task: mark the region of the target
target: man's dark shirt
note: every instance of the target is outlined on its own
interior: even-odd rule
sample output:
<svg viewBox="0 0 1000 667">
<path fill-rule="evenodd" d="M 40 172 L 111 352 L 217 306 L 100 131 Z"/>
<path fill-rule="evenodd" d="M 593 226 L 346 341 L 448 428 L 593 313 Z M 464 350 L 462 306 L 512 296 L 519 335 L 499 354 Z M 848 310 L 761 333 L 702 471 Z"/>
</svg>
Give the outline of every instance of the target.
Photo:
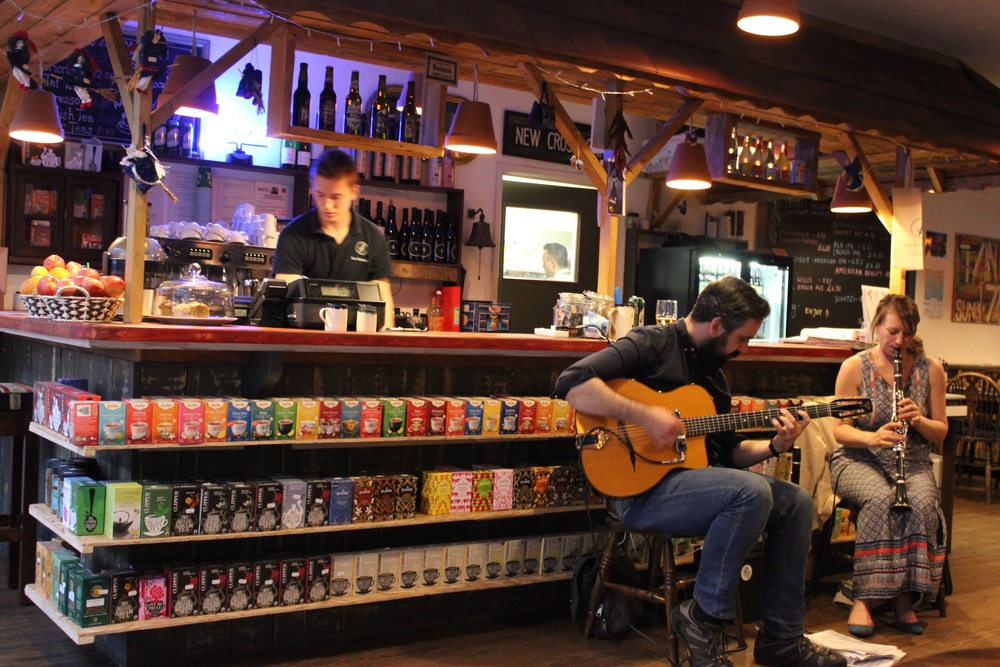
<svg viewBox="0 0 1000 667">
<path fill-rule="evenodd" d="M 725 377 L 720 368 L 710 367 L 703 363 L 689 338 L 683 318 L 671 325 L 655 325 L 636 328 L 604 349 L 573 364 L 558 377 L 553 397 L 565 397 L 571 388 L 595 377 L 605 381 L 624 378 L 637 380 L 655 391 L 667 392 L 692 383 L 706 389 L 714 401 L 716 414 L 729 413 L 731 408 L 731 395 Z M 733 467 L 732 451 L 744 438 L 733 431 L 706 436 L 706 446 L 709 463 Z M 704 416 L 681 414 L 681 418 Z"/>
<path fill-rule="evenodd" d="M 300 275 L 315 279 L 363 281 L 385 279 L 391 277 L 391 264 L 384 233 L 374 224 L 353 211 L 350 229 L 342 244 L 322 232 L 317 211 L 313 209 L 291 221 L 278 236 L 273 272 Z"/>
</svg>

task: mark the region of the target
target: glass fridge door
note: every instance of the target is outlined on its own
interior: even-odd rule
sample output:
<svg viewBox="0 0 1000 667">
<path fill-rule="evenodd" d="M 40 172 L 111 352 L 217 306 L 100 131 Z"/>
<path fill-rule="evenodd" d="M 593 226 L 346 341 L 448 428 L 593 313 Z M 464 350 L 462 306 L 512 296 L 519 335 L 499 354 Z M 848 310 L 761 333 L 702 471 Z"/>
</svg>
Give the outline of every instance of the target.
<svg viewBox="0 0 1000 667">
<path fill-rule="evenodd" d="M 731 257 L 724 257 L 716 255 L 701 255 L 698 259 L 698 295 L 710 283 L 729 275 L 740 277 L 742 273 L 742 262 Z"/>
<path fill-rule="evenodd" d="M 764 321 L 756 338 L 759 340 L 775 342 L 786 336 L 785 328 L 787 320 L 787 314 L 789 282 L 789 272 L 786 267 L 759 263 L 755 261 L 749 261 L 750 284 L 768 301 L 771 307 L 771 313 Z"/>
</svg>

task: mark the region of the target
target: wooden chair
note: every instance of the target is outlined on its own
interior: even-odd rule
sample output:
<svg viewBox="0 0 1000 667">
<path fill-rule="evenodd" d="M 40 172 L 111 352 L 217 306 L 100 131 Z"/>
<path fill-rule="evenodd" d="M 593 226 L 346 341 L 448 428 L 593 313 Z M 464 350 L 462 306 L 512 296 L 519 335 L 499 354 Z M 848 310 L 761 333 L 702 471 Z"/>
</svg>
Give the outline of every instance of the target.
<svg viewBox="0 0 1000 667">
<path fill-rule="evenodd" d="M 968 416 L 959 422 L 955 435 L 956 451 L 956 476 L 965 471 L 971 480 L 972 474 L 982 472 L 985 478 L 986 503 L 990 505 L 993 482 L 993 470 L 1000 462 L 1000 387 L 996 381 L 981 373 L 965 372 L 957 375 L 950 380 L 947 386 L 947 392 L 965 395 Z"/>
<path fill-rule="evenodd" d="M 678 603 L 678 593 L 694 586 L 695 574 L 677 569 L 671 535 L 661 533 L 647 534 L 651 539 L 645 589 L 609 581 L 612 565 L 616 550 L 630 532 L 624 525 L 614 518 L 608 518 L 607 523 L 610 535 L 602 553 L 584 629 L 584 638 L 590 637 L 594 626 L 597 610 L 606 588 L 617 591 L 624 595 L 648 603 L 664 605 L 669 643 L 668 659 L 674 667 L 680 667 L 680 652 L 679 639 L 673 631 L 671 620 L 671 611 Z M 739 594 L 736 598 L 735 634 L 738 650 L 747 648 Z"/>
</svg>

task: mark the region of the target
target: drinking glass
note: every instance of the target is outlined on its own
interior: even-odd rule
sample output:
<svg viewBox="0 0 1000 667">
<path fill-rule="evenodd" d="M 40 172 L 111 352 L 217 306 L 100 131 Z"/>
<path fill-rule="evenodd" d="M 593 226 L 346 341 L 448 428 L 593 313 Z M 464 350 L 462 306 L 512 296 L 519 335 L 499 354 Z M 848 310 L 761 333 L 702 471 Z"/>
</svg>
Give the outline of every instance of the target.
<svg viewBox="0 0 1000 667">
<path fill-rule="evenodd" d="M 675 322 L 677 318 L 677 300 L 662 299 L 656 301 L 655 319 L 657 324 L 665 325 Z"/>
</svg>

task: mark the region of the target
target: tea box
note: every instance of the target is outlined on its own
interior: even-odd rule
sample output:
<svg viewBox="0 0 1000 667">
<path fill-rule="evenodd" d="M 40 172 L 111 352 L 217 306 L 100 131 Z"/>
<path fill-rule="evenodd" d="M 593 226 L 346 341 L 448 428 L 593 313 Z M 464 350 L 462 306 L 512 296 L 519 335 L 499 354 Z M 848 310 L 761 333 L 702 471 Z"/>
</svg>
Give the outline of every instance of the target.
<svg viewBox="0 0 1000 667">
<path fill-rule="evenodd" d="M 446 409 L 446 436 L 459 436 L 465 433 L 466 402 L 463 398 L 449 397 L 445 399 Z"/>
<path fill-rule="evenodd" d="M 127 430 L 126 419 L 126 405 L 121 401 L 99 401 L 98 406 L 98 445 L 121 445 L 126 443 L 126 434 Z"/>
<path fill-rule="evenodd" d="M 47 596 L 52 603 L 58 607 L 60 596 L 65 597 L 65 575 L 64 570 L 73 565 L 80 566 L 80 556 L 69 549 L 62 548 L 53 550 L 49 557 L 49 574 L 47 580 L 48 587 Z"/>
<path fill-rule="evenodd" d="M 282 496 L 283 488 L 281 483 L 267 479 L 251 481 L 255 491 L 255 504 L 254 513 L 256 517 L 255 530 L 259 532 L 267 532 L 280 529 L 281 525 L 282 507 L 283 500 Z"/>
<path fill-rule="evenodd" d="M 152 437 L 150 427 L 152 423 L 152 406 L 149 400 L 142 398 L 135 398 L 122 400 L 125 405 L 125 426 L 126 444 L 150 444 Z"/>
<path fill-rule="evenodd" d="M 518 433 L 519 429 L 520 402 L 515 398 L 508 397 L 500 399 L 500 435 L 509 435 Z"/>
<path fill-rule="evenodd" d="M 396 481 L 393 475 L 378 475 L 373 478 L 372 491 L 372 521 L 390 521 L 395 519 L 396 497 Z"/>
<path fill-rule="evenodd" d="M 482 435 L 487 436 L 494 436 L 500 434 L 501 412 L 501 403 L 500 399 L 492 398 L 484 398 L 483 403 L 482 430 Z"/>
<path fill-rule="evenodd" d="M 551 480 L 553 472 L 553 468 L 549 466 L 534 466 L 531 468 L 532 478 L 532 507 L 544 507 L 553 505 L 552 496 Z"/>
<path fill-rule="evenodd" d="M 57 597 L 56 602 L 60 612 L 64 615 L 69 615 L 68 595 L 70 591 L 70 575 L 77 570 L 85 569 L 83 565 L 78 560 L 75 562 L 69 562 L 59 569 L 58 573 L 59 577 L 57 587 Z"/>
<path fill-rule="evenodd" d="M 545 536 L 542 540 L 541 555 L 541 574 L 551 574 L 559 571 L 563 545 L 563 536 L 558 535 L 556 536 Z"/>
<path fill-rule="evenodd" d="M 253 563 L 246 561 L 228 563 L 226 569 L 227 600 L 229 610 L 235 612 L 243 611 L 253 608 L 254 598 L 254 570 Z"/>
<path fill-rule="evenodd" d="M 228 435 L 229 404 L 225 398 L 208 397 L 203 399 L 204 413 L 204 443 L 215 443 L 227 441 Z"/>
<path fill-rule="evenodd" d="M 509 510 L 513 508 L 513 498 L 514 470 L 509 468 L 492 468 L 493 478 L 493 503 L 492 507 L 493 511 L 498 511 Z"/>
<path fill-rule="evenodd" d="M 142 491 L 140 531 L 140 538 L 165 537 L 170 535 L 171 525 L 173 494 L 172 485 L 152 482 L 141 482 Z"/>
<path fill-rule="evenodd" d="M 521 398 L 519 409 L 519 423 L 518 432 L 521 434 L 531 434 L 536 432 L 537 402 L 534 398 Z"/>
<path fill-rule="evenodd" d="M 113 539 L 138 539 L 140 535 L 142 492 L 142 486 L 135 482 L 108 482 L 104 485 L 106 490 L 105 513 L 105 535 Z"/>
<path fill-rule="evenodd" d="M 353 493 L 352 512 L 351 523 L 361 523 L 374 521 L 374 478 L 369 476 L 356 476 L 352 478 Z"/>
<path fill-rule="evenodd" d="M 568 534 L 562 536 L 562 541 L 560 555 L 560 571 L 572 571 L 581 558 L 582 554 L 581 549 L 581 534 Z"/>
<path fill-rule="evenodd" d="M 226 401 L 226 440 L 234 442 L 251 440 L 252 435 L 252 410 L 250 401 L 242 398 L 232 397 Z"/>
<path fill-rule="evenodd" d="M 341 403 L 339 399 L 335 398 L 319 398 L 318 439 L 333 439 L 341 437 Z"/>
<path fill-rule="evenodd" d="M 203 482 L 200 489 L 199 533 L 204 534 L 219 534 L 229 532 L 229 505 L 230 501 L 229 492 L 226 484 L 214 482 Z"/>
<path fill-rule="evenodd" d="M 453 584 L 462 580 L 466 564 L 467 551 L 466 545 L 460 544 L 452 544 L 444 547 L 444 582 L 447 584 Z"/>
<path fill-rule="evenodd" d="M 408 547 L 400 550 L 399 555 L 399 587 L 402 589 L 411 589 L 417 586 L 421 581 L 423 567 L 424 547 Z"/>
<path fill-rule="evenodd" d="M 404 428 L 407 423 L 407 409 L 408 405 L 405 400 L 398 398 L 382 398 L 382 437 L 402 437 L 408 434 Z"/>
<path fill-rule="evenodd" d="M 314 440 L 318 438 L 318 428 L 320 408 L 320 401 L 315 398 L 301 397 L 295 399 L 296 403 L 296 425 L 295 429 L 296 439 L 303 440 Z"/>
<path fill-rule="evenodd" d="M 428 423 L 428 405 L 427 400 L 419 397 L 406 397 L 406 437 L 422 437 L 427 435 Z"/>
<path fill-rule="evenodd" d="M 330 582 L 331 560 L 328 554 L 308 556 L 306 564 L 307 574 L 307 602 L 312 603 L 326 601 L 330 595 Z"/>
<path fill-rule="evenodd" d="M 36 590 L 45 598 L 49 598 L 49 578 L 51 570 L 51 555 L 54 550 L 66 549 L 61 543 L 53 540 L 38 540 L 35 546 L 35 572 L 34 581 Z"/>
<path fill-rule="evenodd" d="M 378 552 L 372 551 L 355 554 L 354 591 L 355 595 L 365 595 L 375 591 L 375 584 L 378 573 Z"/>
<path fill-rule="evenodd" d="M 251 436 L 252 440 L 268 440 L 272 439 L 275 427 L 274 420 L 274 413 L 275 409 L 274 402 L 270 399 L 259 399 L 251 401 L 250 405 L 251 411 Z"/>
<path fill-rule="evenodd" d="M 305 500 L 305 515 L 304 526 L 309 527 L 317 527 L 329 525 L 331 490 L 331 480 L 319 478 L 310 478 L 305 480 L 306 489 Z"/>
<path fill-rule="evenodd" d="M 513 469 L 513 497 L 512 508 L 516 510 L 525 509 L 531 509 L 535 507 L 535 500 L 533 492 L 534 484 L 534 476 L 532 467 L 517 467 Z"/>
<path fill-rule="evenodd" d="M 175 536 L 192 535 L 198 532 L 200 525 L 200 487 L 197 483 L 181 482 L 172 484 L 171 495 L 171 522 L 170 535 Z"/>
<path fill-rule="evenodd" d="M 273 476 L 274 481 L 280 482 L 282 491 L 282 504 L 280 528 L 286 530 L 300 528 L 304 526 L 306 506 L 306 484 L 304 480 L 287 476 Z"/>
<path fill-rule="evenodd" d="M 486 469 L 472 470 L 472 488 L 471 511 L 475 512 L 486 511 L 492 511 L 493 507 L 493 471 Z"/>
<path fill-rule="evenodd" d="M 196 398 L 184 398 L 176 401 L 178 426 L 177 444 L 200 444 L 205 441 L 205 419 L 204 402 Z"/>
<path fill-rule="evenodd" d="M 176 402 L 173 398 L 151 397 L 151 416 L 153 427 L 152 440 L 153 444 L 176 444 L 178 440 L 178 407 Z"/>
<path fill-rule="evenodd" d="M 573 471 L 575 467 L 573 464 L 555 465 L 551 467 L 548 506 L 567 506 L 571 504 L 571 498 L 575 495 L 572 490 L 573 476 Z"/>
<path fill-rule="evenodd" d="M 72 622 L 82 628 L 95 627 L 109 624 L 110 594 L 110 580 L 107 574 L 101 573 L 94 573 L 84 568 L 78 568 L 69 573 L 67 593 L 67 614 Z"/>
<path fill-rule="evenodd" d="M 297 412 L 297 402 L 292 398 L 274 398 L 274 422 L 276 430 L 273 437 L 277 440 L 290 440 L 296 438 L 295 428 Z"/>
<path fill-rule="evenodd" d="M 395 489 L 395 519 L 411 519 L 415 517 L 417 506 L 417 479 L 415 475 L 405 474 L 399 474 L 394 476 Z"/>
<path fill-rule="evenodd" d="M 484 414 L 483 399 L 474 397 L 472 398 L 467 398 L 465 402 L 464 431 L 464 435 L 471 436 L 475 436 L 482 435 L 483 427 L 483 418 Z"/>
<path fill-rule="evenodd" d="M 253 606 L 258 609 L 280 606 L 280 599 L 281 565 L 280 560 L 269 558 L 255 561 L 253 579 L 255 583 L 254 601 Z"/>
<path fill-rule="evenodd" d="M 87 399 L 74 399 L 68 402 L 66 410 L 66 417 L 62 431 L 72 444 L 79 446 L 91 446 L 99 444 L 99 397 Z"/>
<path fill-rule="evenodd" d="M 196 565 L 184 563 L 176 563 L 164 565 L 164 574 L 167 580 L 167 601 L 170 617 L 177 618 L 193 616 L 199 613 L 199 602 L 200 582 L 199 571 Z"/>
<path fill-rule="evenodd" d="M 104 524 L 106 495 L 106 488 L 104 484 L 87 478 L 74 478 L 69 481 L 68 496 L 64 494 L 64 498 L 68 500 L 68 508 L 64 499 L 64 506 L 65 524 L 72 533 L 82 536 L 97 535 L 103 534 L 105 530 Z"/>
<path fill-rule="evenodd" d="M 438 437 L 445 435 L 448 416 L 448 403 L 444 398 L 438 397 L 426 397 L 427 411 L 427 435 Z"/>
<path fill-rule="evenodd" d="M 511 539 L 504 542 L 504 571 L 507 577 L 519 576 L 522 571 L 525 554 L 525 539 Z"/>
<path fill-rule="evenodd" d="M 329 524 L 334 525 L 351 523 L 353 514 L 353 479 L 344 477 L 330 478 L 330 507 Z"/>
<path fill-rule="evenodd" d="M 154 573 L 140 575 L 138 580 L 139 600 L 138 620 L 149 620 L 159 618 L 165 618 L 167 614 L 167 597 L 166 576 Z"/>
<path fill-rule="evenodd" d="M 228 495 L 228 520 L 229 531 L 233 533 L 241 533 L 253 531 L 256 517 L 256 495 L 254 485 L 244 481 L 231 481 L 226 484 Z"/>
<path fill-rule="evenodd" d="M 543 398 L 538 398 L 534 400 L 536 405 L 535 421 L 536 433 L 545 434 L 550 434 L 553 429 L 553 425 L 554 403 L 553 399 Z"/>
<path fill-rule="evenodd" d="M 345 398 L 341 400 L 341 436 L 344 438 L 358 438 L 361 434 L 362 405 L 360 400 L 352 398 Z"/>
<path fill-rule="evenodd" d="M 505 552 L 505 543 L 502 541 L 496 541 L 486 543 L 487 554 L 486 552 L 486 579 L 496 579 L 504 574 Z"/>
<path fill-rule="evenodd" d="M 361 438 L 374 438 L 381 437 L 382 431 L 382 423 L 383 411 L 382 400 L 375 398 L 364 398 L 360 400 L 361 406 Z"/>
<path fill-rule="evenodd" d="M 199 613 L 203 615 L 213 615 L 227 611 L 227 599 L 228 587 L 226 583 L 226 565 L 220 564 L 203 564 L 198 567 L 199 587 Z"/>
<path fill-rule="evenodd" d="M 307 577 L 306 568 L 306 559 L 302 557 L 289 557 L 281 560 L 279 565 L 280 569 L 280 579 L 281 585 L 280 606 L 292 606 L 303 604 L 307 601 L 306 594 Z"/>
<path fill-rule="evenodd" d="M 440 581 L 444 567 L 444 547 L 440 546 L 426 546 L 424 550 L 422 577 L 424 586 L 430 586 L 437 585 Z"/>
<path fill-rule="evenodd" d="M 351 554 L 330 554 L 330 572 L 331 594 L 336 597 L 344 597 L 352 595 L 353 589 L 353 582 L 355 578 L 355 557 Z"/>
<path fill-rule="evenodd" d="M 465 580 L 469 582 L 477 581 L 486 575 L 487 555 L 487 544 L 480 542 L 478 543 L 470 543 L 465 545 L 466 553 Z"/>
<path fill-rule="evenodd" d="M 471 512 L 473 472 L 471 471 L 456 470 L 451 472 L 451 485 L 450 512 L 454 513 Z"/>
<path fill-rule="evenodd" d="M 112 624 L 129 622 L 139 620 L 139 597 L 138 582 L 139 574 L 131 569 L 115 569 L 105 571 L 109 578 L 110 598 L 109 617 Z"/>
<path fill-rule="evenodd" d="M 524 552 L 522 572 L 526 575 L 534 575 L 538 574 L 541 566 L 542 548 L 542 537 L 531 537 L 524 540 Z"/>
<path fill-rule="evenodd" d="M 429 515 L 449 514 L 451 503 L 451 472 L 423 470 L 420 501 L 420 512 Z"/>
<path fill-rule="evenodd" d="M 393 549 L 386 549 L 378 552 L 378 562 L 376 583 L 379 592 L 387 592 L 395 590 L 399 587 L 400 572 L 400 563 L 401 555 L 399 550 Z"/>
<path fill-rule="evenodd" d="M 552 408 L 552 434 L 572 434 L 574 431 L 574 423 L 575 415 L 573 410 L 568 401 L 561 399 L 553 399 Z"/>
</svg>

